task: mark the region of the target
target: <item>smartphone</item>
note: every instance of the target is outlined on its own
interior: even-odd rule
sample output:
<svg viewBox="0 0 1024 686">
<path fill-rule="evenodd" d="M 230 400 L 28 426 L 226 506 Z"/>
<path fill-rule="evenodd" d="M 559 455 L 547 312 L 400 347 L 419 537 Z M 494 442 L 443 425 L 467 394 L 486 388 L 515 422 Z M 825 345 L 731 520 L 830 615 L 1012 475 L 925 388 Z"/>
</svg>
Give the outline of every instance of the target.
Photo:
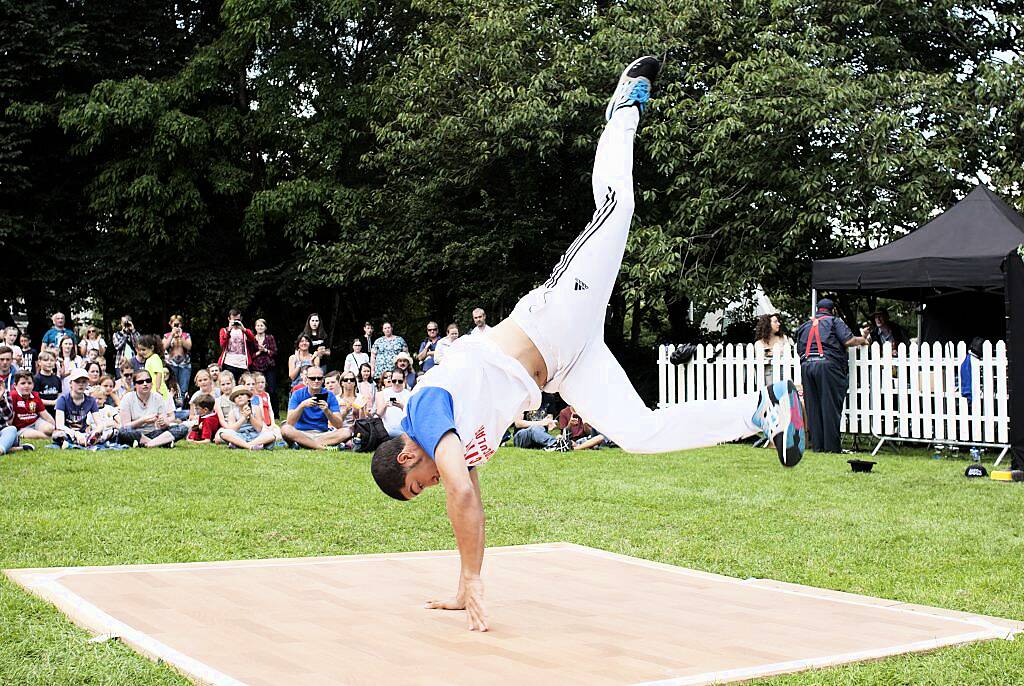
<svg viewBox="0 0 1024 686">
<path fill-rule="evenodd" d="M 329 392 L 320 392 L 313 396 L 315 400 L 320 401 L 326 402 L 328 398 Z"/>
</svg>

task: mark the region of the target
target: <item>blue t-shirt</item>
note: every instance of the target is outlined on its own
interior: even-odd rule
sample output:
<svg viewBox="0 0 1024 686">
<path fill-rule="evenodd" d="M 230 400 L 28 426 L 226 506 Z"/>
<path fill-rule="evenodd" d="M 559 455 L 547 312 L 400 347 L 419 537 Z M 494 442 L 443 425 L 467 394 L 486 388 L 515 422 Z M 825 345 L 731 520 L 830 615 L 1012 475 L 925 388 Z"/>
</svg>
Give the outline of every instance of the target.
<svg viewBox="0 0 1024 686">
<path fill-rule="evenodd" d="M 424 387 L 411 396 L 407 406 L 406 415 L 401 424 L 403 429 L 432 459 L 439 441 L 449 431 L 456 431 L 454 416 L 453 398 L 448 391 L 438 387 Z"/>
<path fill-rule="evenodd" d="M 324 412 L 320 408 L 306 407 L 295 424 L 296 429 L 304 431 L 328 431 L 331 427 Z M 293 410 L 305 400 L 311 397 L 308 387 L 304 387 L 291 394 L 289 401 L 289 410 Z M 326 401 L 330 410 L 335 413 L 340 412 L 340 406 L 335 396 L 328 392 Z"/>
<path fill-rule="evenodd" d="M 85 431 L 89 414 L 99 411 L 99 407 L 96 400 L 87 394 L 81 404 L 76 405 L 72 399 L 70 393 L 65 393 L 56 400 L 55 411 L 63 411 L 65 415 L 65 425 L 70 429 L 77 431 Z"/>
</svg>

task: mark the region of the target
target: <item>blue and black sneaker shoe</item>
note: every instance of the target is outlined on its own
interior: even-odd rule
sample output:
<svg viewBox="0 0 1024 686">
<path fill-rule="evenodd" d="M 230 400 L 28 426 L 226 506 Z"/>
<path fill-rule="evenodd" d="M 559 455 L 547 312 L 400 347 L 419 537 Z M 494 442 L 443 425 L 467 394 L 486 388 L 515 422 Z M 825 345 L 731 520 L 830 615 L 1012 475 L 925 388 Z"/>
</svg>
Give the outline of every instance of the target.
<svg viewBox="0 0 1024 686">
<path fill-rule="evenodd" d="M 650 97 L 651 88 L 660 70 L 661 66 L 658 60 L 651 56 L 645 56 L 636 60 L 626 67 L 620 77 L 617 87 L 606 108 L 606 121 L 611 119 L 614 112 L 622 108 L 637 107 L 642 112 Z"/>
<path fill-rule="evenodd" d="M 774 444 L 781 464 L 786 467 L 795 466 L 802 458 L 805 447 L 806 436 L 799 395 L 793 383 L 789 381 L 779 381 L 762 390 L 758 407 L 752 418 L 753 424 L 763 432 L 766 438 Z"/>
</svg>

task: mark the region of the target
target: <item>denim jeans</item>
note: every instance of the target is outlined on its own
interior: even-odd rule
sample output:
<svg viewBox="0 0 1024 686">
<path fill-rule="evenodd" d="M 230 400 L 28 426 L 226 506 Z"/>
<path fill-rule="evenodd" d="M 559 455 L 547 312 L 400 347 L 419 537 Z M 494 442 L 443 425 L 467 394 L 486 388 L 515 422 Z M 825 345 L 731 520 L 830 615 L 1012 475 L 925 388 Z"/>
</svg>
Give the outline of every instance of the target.
<svg viewBox="0 0 1024 686">
<path fill-rule="evenodd" d="M 12 447 L 18 444 L 18 430 L 13 426 L 8 426 L 0 430 L 0 454 L 4 454 L 10 451 Z"/>
<path fill-rule="evenodd" d="M 184 394 L 189 392 L 189 384 L 191 377 L 191 373 L 192 369 L 191 364 L 182 365 L 168 364 L 167 366 L 170 373 L 174 375 L 180 388 Z"/>
<path fill-rule="evenodd" d="M 513 443 L 516 447 L 523 448 L 543 448 L 555 442 L 556 438 L 539 426 L 532 426 L 515 431 L 513 439 Z"/>
</svg>

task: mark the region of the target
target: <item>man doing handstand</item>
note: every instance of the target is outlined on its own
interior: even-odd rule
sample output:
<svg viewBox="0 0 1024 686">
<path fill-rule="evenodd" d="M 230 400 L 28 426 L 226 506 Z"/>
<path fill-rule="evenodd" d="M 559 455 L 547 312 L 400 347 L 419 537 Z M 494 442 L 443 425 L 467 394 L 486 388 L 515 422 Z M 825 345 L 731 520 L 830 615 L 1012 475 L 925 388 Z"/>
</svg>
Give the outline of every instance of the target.
<svg viewBox="0 0 1024 686">
<path fill-rule="evenodd" d="M 632 179 L 633 138 L 660 65 L 654 57 L 643 57 L 627 66 L 606 109 L 607 123 L 597 148 L 592 182 L 597 209 L 592 220 L 560 259 L 547 281 L 520 300 L 513 312 L 486 335 L 461 337 L 448 349 L 444 360 L 419 382 L 409 400 L 401 434 L 377 447 L 370 470 L 384 494 L 406 501 L 442 481 L 445 487 L 447 509 L 462 562 L 457 594 L 451 601 L 429 601 L 428 608 L 466 610 L 470 630 L 488 630 L 480 574 L 485 544 L 484 519 L 476 467 L 491 459 L 507 427 L 522 413 L 540 406 L 541 390 L 560 396 L 624 450 L 636 453 L 659 453 L 713 445 L 761 432 L 774 441 L 781 464 L 791 467 L 801 460 L 804 444 L 803 422 L 794 385 L 782 381 L 758 392 L 726 400 L 688 403 L 658 410 L 648 409 L 603 341 L 604 314 L 623 256 L 634 206 Z"/>
</svg>

